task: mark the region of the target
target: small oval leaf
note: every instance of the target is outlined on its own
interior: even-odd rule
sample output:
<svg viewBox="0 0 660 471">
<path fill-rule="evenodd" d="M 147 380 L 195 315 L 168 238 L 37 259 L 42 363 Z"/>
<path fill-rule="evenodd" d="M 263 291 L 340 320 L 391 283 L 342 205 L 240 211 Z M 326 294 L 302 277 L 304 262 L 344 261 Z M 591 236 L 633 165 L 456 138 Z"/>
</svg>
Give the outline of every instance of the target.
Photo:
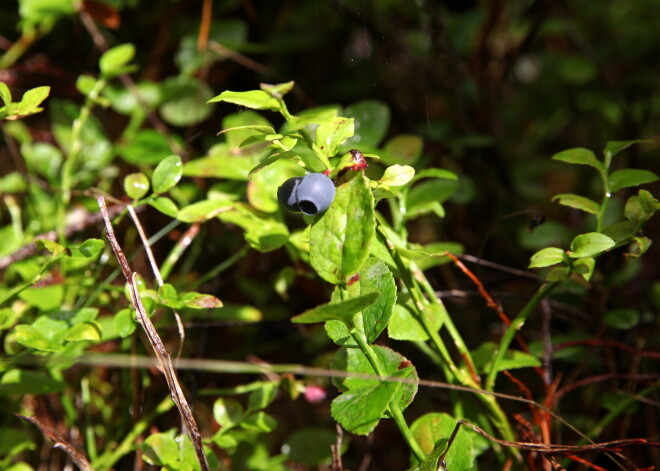
<svg viewBox="0 0 660 471">
<path fill-rule="evenodd" d="M 609 237 L 603 234 L 595 232 L 577 235 L 571 243 L 571 250 L 568 255 L 572 258 L 593 257 L 615 246 L 615 242 Z"/>
<path fill-rule="evenodd" d="M 176 185 L 179 181 L 183 173 L 183 167 L 181 158 L 175 155 L 172 155 L 162 160 L 157 166 L 153 173 L 152 180 L 153 191 L 158 194 L 161 194 L 167 191 Z"/>
</svg>

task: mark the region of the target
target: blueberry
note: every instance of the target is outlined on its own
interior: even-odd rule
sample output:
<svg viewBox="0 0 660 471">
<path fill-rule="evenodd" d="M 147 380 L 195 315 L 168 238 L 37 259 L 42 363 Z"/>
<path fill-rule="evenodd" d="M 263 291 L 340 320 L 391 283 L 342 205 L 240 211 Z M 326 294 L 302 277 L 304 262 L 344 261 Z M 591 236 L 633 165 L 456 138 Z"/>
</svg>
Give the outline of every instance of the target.
<svg viewBox="0 0 660 471">
<path fill-rule="evenodd" d="M 296 202 L 300 211 L 307 215 L 314 215 L 320 212 L 326 211 L 334 199 L 335 193 L 335 186 L 331 179 L 327 176 L 321 173 L 310 173 L 303 177 L 302 180 L 295 189 Z"/>
<path fill-rule="evenodd" d="M 301 177 L 295 177 L 287 180 L 278 188 L 277 195 L 279 201 L 284 207 L 290 211 L 295 212 L 300 212 L 296 197 L 296 190 L 303 178 Z"/>
</svg>

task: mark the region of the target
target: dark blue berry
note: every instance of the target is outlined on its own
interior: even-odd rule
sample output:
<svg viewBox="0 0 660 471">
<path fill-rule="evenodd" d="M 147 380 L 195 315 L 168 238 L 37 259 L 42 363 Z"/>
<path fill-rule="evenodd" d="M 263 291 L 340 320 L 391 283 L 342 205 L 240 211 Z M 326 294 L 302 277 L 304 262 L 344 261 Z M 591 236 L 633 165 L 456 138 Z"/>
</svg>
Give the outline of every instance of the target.
<svg viewBox="0 0 660 471">
<path fill-rule="evenodd" d="M 279 201 L 284 207 L 290 211 L 295 212 L 300 212 L 296 197 L 296 190 L 303 178 L 301 177 L 295 177 L 287 180 L 278 188 L 277 195 Z"/>
<path fill-rule="evenodd" d="M 295 190 L 297 204 L 300 211 L 307 215 L 313 215 L 327 210 L 334 198 L 335 194 L 335 188 L 334 184 L 330 178 L 324 174 L 320 173 L 310 173 L 303 177 Z"/>
</svg>

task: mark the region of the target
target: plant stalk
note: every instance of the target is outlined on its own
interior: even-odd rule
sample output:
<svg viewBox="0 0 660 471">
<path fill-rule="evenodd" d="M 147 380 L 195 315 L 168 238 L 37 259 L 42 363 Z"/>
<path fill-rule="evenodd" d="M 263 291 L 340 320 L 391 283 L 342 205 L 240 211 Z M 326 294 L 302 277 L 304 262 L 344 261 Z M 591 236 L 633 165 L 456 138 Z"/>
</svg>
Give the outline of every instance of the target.
<svg viewBox="0 0 660 471">
<path fill-rule="evenodd" d="M 490 370 L 485 383 L 485 389 L 489 391 L 493 391 L 499 368 L 510 345 L 518 331 L 520 330 L 530 315 L 536 308 L 541 301 L 553 290 L 561 283 L 559 282 L 551 282 L 542 286 L 513 320 L 505 332 L 501 340 Z"/>
</svg>

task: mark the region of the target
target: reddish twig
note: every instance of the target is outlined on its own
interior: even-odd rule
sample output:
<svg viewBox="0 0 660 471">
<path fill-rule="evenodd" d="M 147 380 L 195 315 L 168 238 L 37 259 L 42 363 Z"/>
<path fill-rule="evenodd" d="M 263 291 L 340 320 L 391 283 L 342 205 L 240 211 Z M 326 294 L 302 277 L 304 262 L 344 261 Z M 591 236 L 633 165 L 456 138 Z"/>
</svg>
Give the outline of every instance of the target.
<svg viewBox="0 0 660 471">
<path fill-rule="evenodd" d="M 596 375 L 585 378 L 579 381 L 572 382 L 566 386 L 558 390 L 554 398 L 558 400 L 569 392 L 577 388 L 593 383 L 605 381 L 612 379 L 626 379 L 636 381 L 652 381 L 660 379 L 660 375 L 656 374 L 637 374 L 615 373 L 605 373 L 607 374 Z"/>
<path fill-rule="evenodd" d="M 563 342 L 553 347 L 555 352 L 573 346 L 587 345 L 590 346 L 605 346 L 620 349 L 637 356 L 647 357 L 649 358 L 660 359 L 660 352 L 647 351 L 638 349 L 627 345 L 621 342 L 611 340 L 589 339 L 584 340 L 576 340 Z"/>
</svg>

